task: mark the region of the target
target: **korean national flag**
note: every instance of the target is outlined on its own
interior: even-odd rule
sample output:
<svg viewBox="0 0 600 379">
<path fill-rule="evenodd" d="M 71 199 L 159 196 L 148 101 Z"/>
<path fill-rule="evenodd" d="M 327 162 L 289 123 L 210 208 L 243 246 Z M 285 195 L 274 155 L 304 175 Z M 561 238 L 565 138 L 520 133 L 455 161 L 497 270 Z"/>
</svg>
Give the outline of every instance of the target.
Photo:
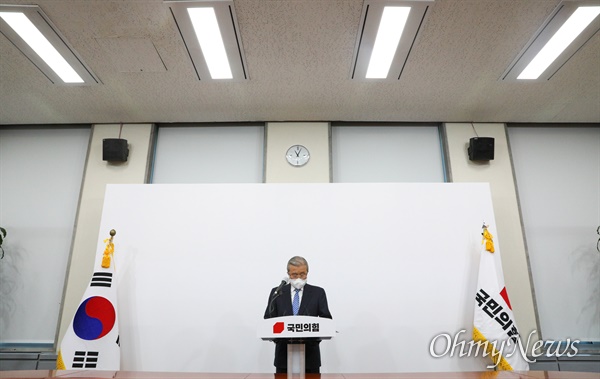
<svg viewBox="0 0 600 379">
<path fill-rule="evenodd" d="M 120 356 L 119 333 L 117 313 L 117 303 L 116 280 L 113 260 L 108 268 L 102 268 L 99 264 L 93 274 L 89 285 L 60 346 L 57 363 L 57 369 L 71 370 L 75 369 L 120 370 Z"/>
</svg>

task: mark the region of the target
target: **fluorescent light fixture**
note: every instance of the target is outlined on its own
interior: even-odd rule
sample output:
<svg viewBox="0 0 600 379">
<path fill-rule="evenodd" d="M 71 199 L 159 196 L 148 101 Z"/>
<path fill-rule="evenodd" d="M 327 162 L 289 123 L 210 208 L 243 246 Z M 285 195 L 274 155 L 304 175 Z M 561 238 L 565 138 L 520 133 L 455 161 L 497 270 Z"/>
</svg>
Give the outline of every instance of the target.
<svg viewBox="0 0 600 379">
<path fill-rule="evenodd" d="M 6 36 L 24 55 L 54 83 L 59 84 L 90 84 L 99 82 L 75 54 L 72 48 L 67 45 L 66 40 L 57 30 L 38 6 L 0 5 L 0 32 Z"/>
<path fill-rule="evenodd" d="M 372 78 L 383 79 L 387 77 L 391 65 L 400 39 L 410 12 L 410 7 L 404 7 L 386 6 L 383 10 L 382 18 L 380 23 L 366 74 L 366 78 Z"/>
<path fill-rule="evenodd" d="M 239 30 L 236 19 L 234 6 L 232 0 L 200 1 L 173 1 L 164 1 L 168 3 L 189 55 L 197 76 L 201 80 L 218 80 L 241 81 L 248 79 Z"/>
<path fill-rule="evenodd" d="M 58 52 L 47 39 L 33 24 L 24 13 L 10 12 L 0 12 L 0 16 L 50 67 L 65 83 L 83 83 L 83 80 Z"/>
<path fill-rule="evenodd" d="M 188 8 L 188 12 L 198 40 L 210 72 L 212 79 L 233 79 L 230 67 L 214 9 L 212 8 Z"/>
<path fill-rule="evenodd" d="M 598 17 L 600 13 L 600 6 L 589 6 L 590 1 L 563 1 L 556 9 L 503 75 L 502 80 L 520 80 L 537 81 L 548 80 L 600 29 L 600 21 Z"/>
<path fill-rule="evenodd" d="M 434 0 L 365 0 L 353 60 L 351 78 L 355 80 L 399 80 L 407 62 L 411 50 L 415 43 L 419 31 L 422 26 L 429 7 L 433 5 Z"/>
<path fill-rule="evenodd" d="M 535 57 L 520 74 L 516 79 L 537 79 L 550 65 L 600 13 L 600 6 L 592 7 L 579 7 L 567 20 Z"/>
</svg>

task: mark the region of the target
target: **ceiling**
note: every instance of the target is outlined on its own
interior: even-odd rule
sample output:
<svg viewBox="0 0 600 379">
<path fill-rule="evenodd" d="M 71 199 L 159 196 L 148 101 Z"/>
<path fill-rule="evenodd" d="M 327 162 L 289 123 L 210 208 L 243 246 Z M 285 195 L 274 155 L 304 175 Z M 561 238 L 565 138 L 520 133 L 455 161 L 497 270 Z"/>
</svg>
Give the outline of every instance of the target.
<svg viewBox="0 0 600 379">
<path fill-rule="evenodd" d="M 102 83 L 97 85 L 77 86 L 54 85 L 1 34 L 0 39 L 0 124 L 38 124 L 147 122 L 323 121 L 476 122 L 542 122 L 547 123 L 600 122 L 600 33 L 596 33 L 548 82 L 500 82 L 501 75 L 561 0 L 436 0 L 428 13 L 400 80 L 391 82 L 351 81 L 350 72 L 363 4 L 362 0 L 235 0 L 235 6 L 250 80 L 242 82 L 211 82 L 198 80 L 167 4 L 160 0 L 0 0 L 2 4 L 38 4 Z"/>
</svg>

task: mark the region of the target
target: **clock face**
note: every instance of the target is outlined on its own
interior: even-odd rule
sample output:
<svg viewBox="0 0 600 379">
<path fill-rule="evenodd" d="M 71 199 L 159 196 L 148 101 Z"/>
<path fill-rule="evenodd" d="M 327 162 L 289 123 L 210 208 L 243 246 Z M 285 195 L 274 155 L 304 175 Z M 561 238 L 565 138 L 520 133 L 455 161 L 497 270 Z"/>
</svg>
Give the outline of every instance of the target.
<svg viewBox="0 0 600 379">
<path fill-rule="evenodd" d="M 300 145 L 293 145 L 287 150 L 286 154 L 286 158 L 289 164 L 293 166 L 299 167 L 304 165 L 308 162 L 310 158 L 310 154 L 308 150 L 304 146 Z"/>
</svg>

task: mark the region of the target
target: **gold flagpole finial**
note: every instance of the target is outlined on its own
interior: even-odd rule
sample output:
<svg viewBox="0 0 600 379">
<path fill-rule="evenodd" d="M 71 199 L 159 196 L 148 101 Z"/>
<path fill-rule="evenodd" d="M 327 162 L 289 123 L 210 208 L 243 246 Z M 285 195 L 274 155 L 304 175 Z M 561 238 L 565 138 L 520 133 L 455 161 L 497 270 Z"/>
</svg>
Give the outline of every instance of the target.
<svg viewBox="0 0 600 379">
<path fill-rule="evenodd" d="M 114 247 L 113 238 L 116 234 L 116 231 L 112 228 L 109 233 L 110 234 L 110 238 L 103 240 L 106 245 L 103 255 L 102 262 L 101 266 L 103 267 L 101 268 L 109 268 L 111 263 L 111 259 L 114 254 Z"/>
<path fill-rule="evenodd" d="M 485 222 L 482 227 L 483 229 L 482 236 L 483 234 L 482 245 L 485 241 L 485 246 L 486 250 L 492 253 L 496 252 L 494 247 L 493 240 L 493 236 L 488 230 L 488 225 L 485 225 Z"/>
</svg>

